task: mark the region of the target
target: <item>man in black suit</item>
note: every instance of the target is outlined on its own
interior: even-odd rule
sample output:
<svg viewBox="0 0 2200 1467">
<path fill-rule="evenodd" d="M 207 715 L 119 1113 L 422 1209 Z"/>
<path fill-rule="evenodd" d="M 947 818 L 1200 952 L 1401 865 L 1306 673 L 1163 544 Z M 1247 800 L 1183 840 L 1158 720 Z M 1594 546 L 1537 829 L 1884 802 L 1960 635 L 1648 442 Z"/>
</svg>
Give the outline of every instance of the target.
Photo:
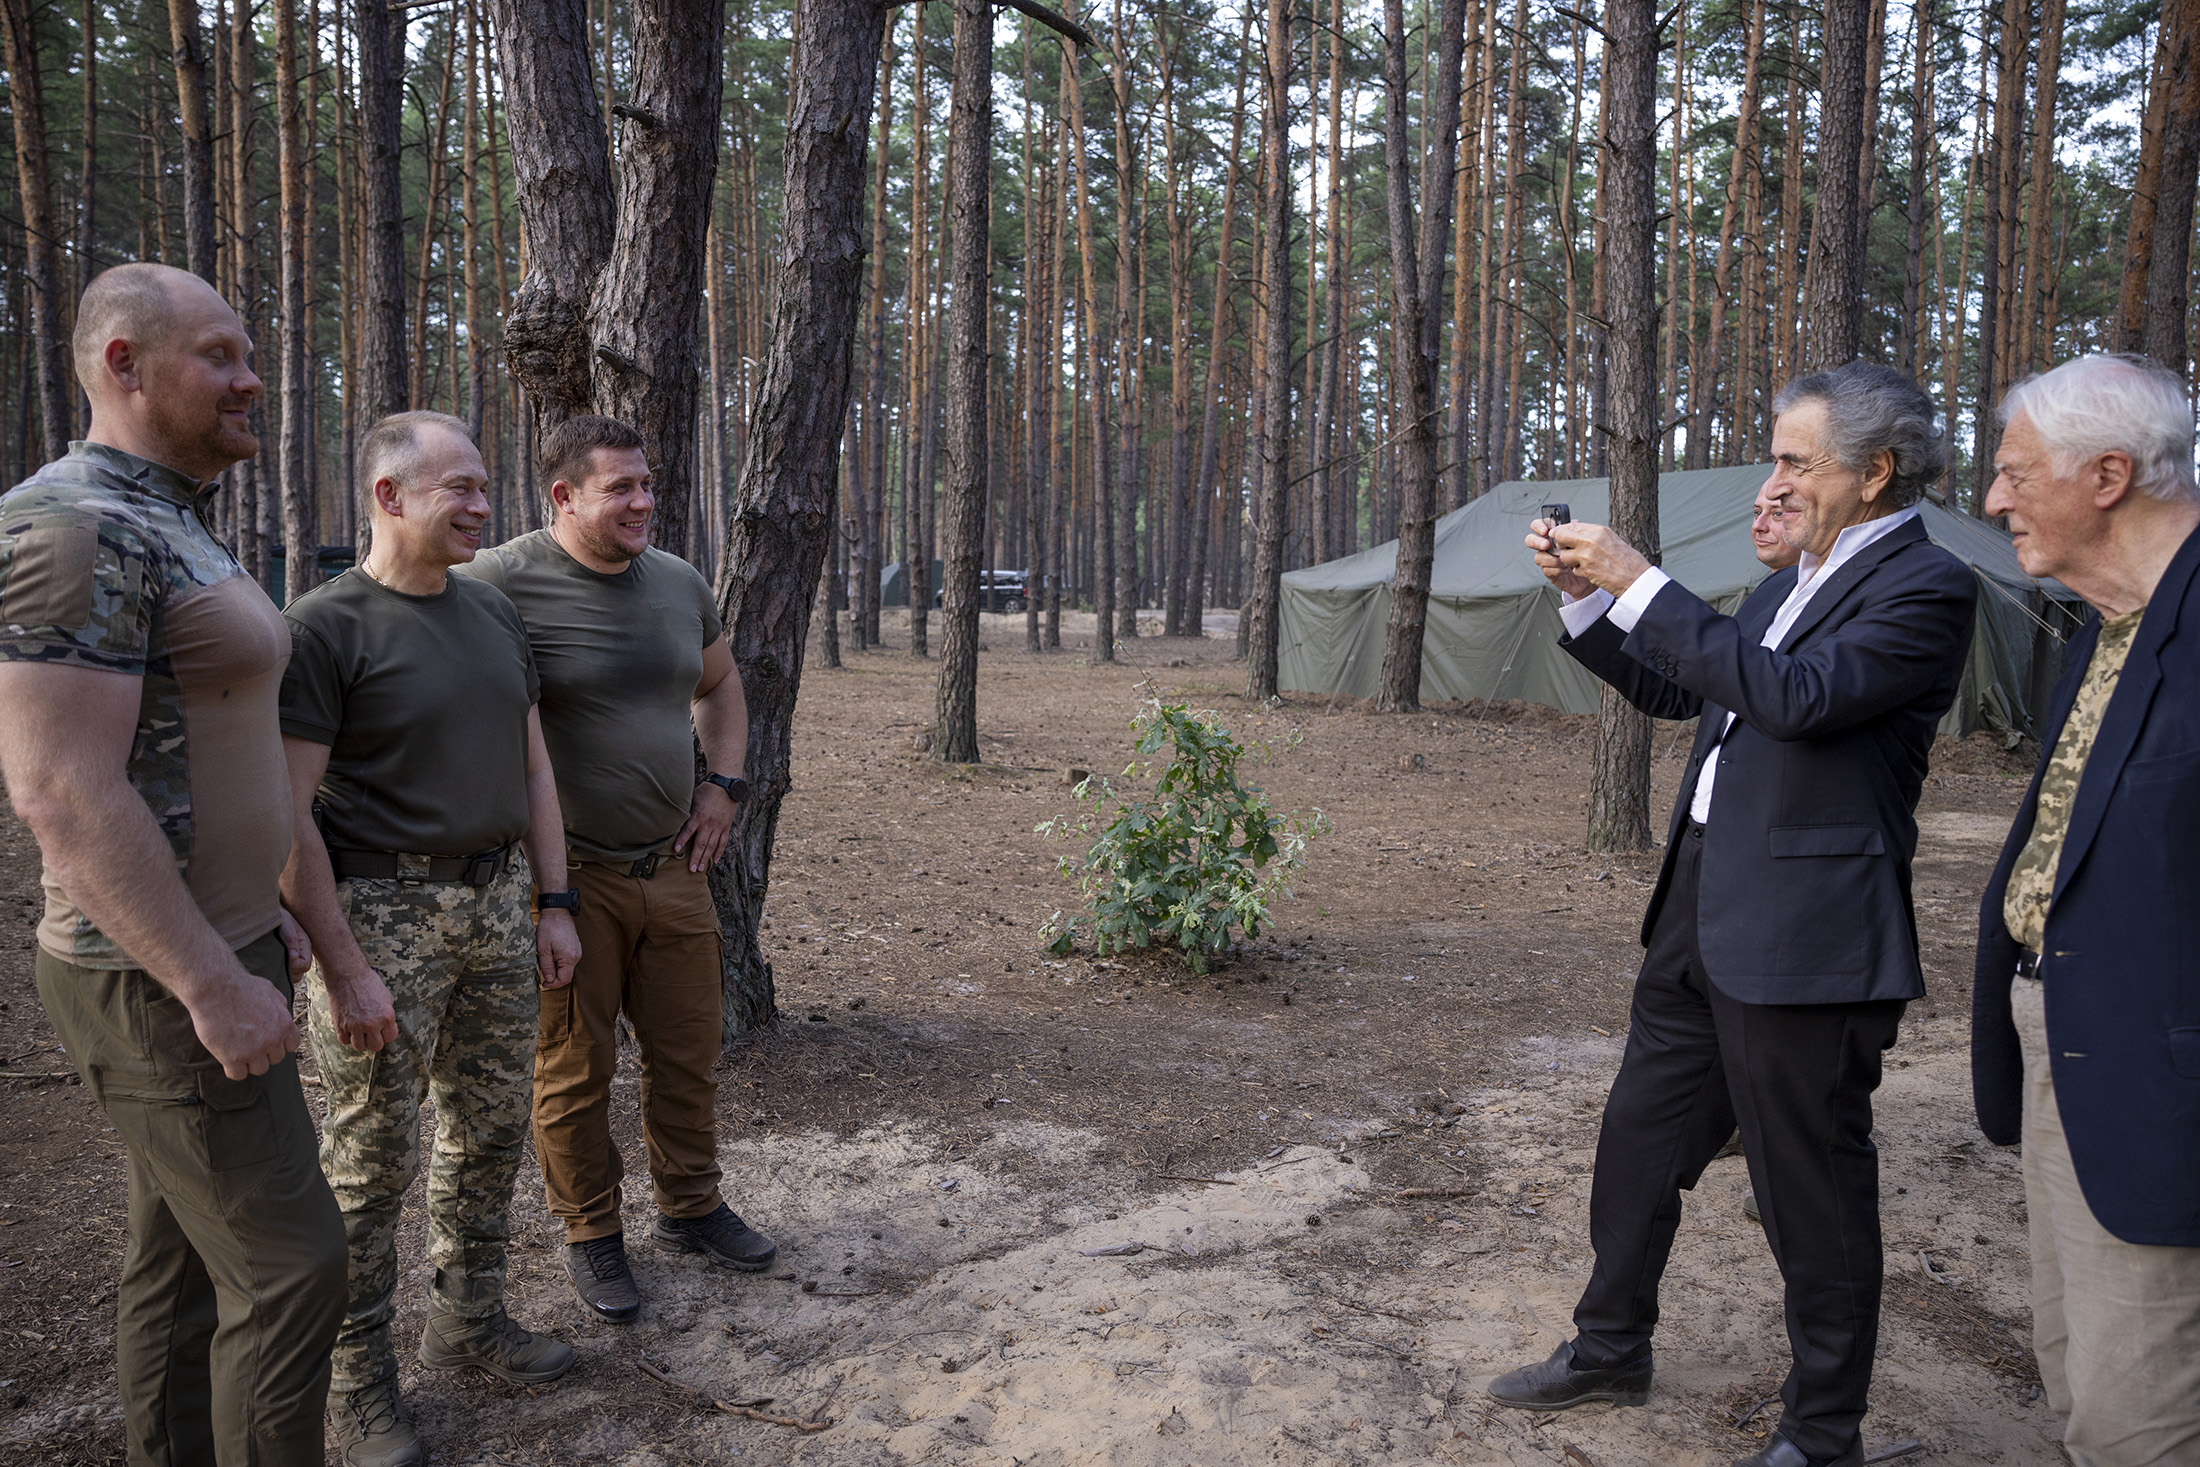
<svg viewBox="0 0 2200 1467">
<path fill-rule="evenodd" d="M 1688 1190 L 1738 1123 L 1768 1240 L 1783 1273 L 1792 1364 L 1781 1393 L 1785 1409 L 1773 1440 L 1736 1467 L 1856 1467 L 1877 1334 L 1882 1259 L 1871 1099 L 1906 1002 L 1923 993 L 1909 886 L 1917 801 L 1937 723 L 1956 695 L 1972 631 L 1976 581 L 1961 561 L 1930 543 L 1913 507 L 1946 464 L 1932 402 L 1901 373 L 1861 362 L 1794 381 L 1775 398 L 1774 472 L 1766 488 L 1799 564 L 1771 575 L 1734 616 L 1720 615 L 1601 525 L 1532 525 L 1537 564 L 1566 596 L 1567 650 L 1647 714 L 1701 721 L 1642 933 L 1647 952 L 1635 987 L 1628 1044 L 1604 1114 L 1591 1197 L 1592 1278 L 1575 1312 L 1577 1336 L 1543 1361 L 1497 1378 L 1489 1392 L 1501 1404 L 1546 1411 L 1598 1400 L 1637 1405 L 1647 1398 L 1659 1284 Z"/>
<path fill-rule="evenodd" d="M 1982 901 L 1974 1000 L 1974 1090 L 1981 1127 L 1996 1144 L 2021 1143 L 2033 1267 L 2034 1344 L 2049 1408 L 2067 1418 L 2065 1443 L 2079 1467 L 2200 1463 L 2200 947 L 2192 936 L 2200 879 L 2200 500 L 2194 481 L 2194 417 L 2179 379 L 2134 358 L 2086 357 L 2019 384 L 2008 395 L 1988 512 L 2006 515 L 2025 572 L 2070 586 L 2099 613 L 2072 642 L 2043 737 L 2043 758 Z"/>
</svg>

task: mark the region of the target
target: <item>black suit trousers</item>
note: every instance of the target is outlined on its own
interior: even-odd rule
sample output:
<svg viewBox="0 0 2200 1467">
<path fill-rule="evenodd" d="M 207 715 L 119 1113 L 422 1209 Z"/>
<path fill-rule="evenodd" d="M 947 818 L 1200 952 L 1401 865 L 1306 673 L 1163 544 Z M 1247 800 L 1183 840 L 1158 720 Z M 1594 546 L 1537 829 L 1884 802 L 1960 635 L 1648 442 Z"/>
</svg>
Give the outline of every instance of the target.
<svg viewBox="0 0 2200 1467">
<path fill-rule="evenodd" d="M 1871 1097 L 1881 1080 L 1881 1054 L 1894 1043 L 1905 1002 L 1897 1000 L 1810 1005 L 1748 1005 L 1722 993 L 1705 975 L 1696 935 L 1703 827 L 1685 825 L 1668 895 L 1651 936 L 1633 998 L 1628 1044 L 1604 1112 L 1591 1193 L 1592 1278 L 1576 1310 L 1576 1359 L 1587 1366 L 1611 1366 L 1646 1358 L 1658 1316 L 1657 1292 L 1681 1215 L 1681 1200 L 1738 1124 L 1768 1241 L 1784 1279 L 1786 1326 L 1794 1359 L 1780 1394 L 1786 1410 L 1779 1430 L 1814 1460 L 1837 1456 L 1855 1441 L 1866 1406 L 1877 1338 L 1882 1265 Z M 1809 893 L 1766 890 L 1766 902 L 1810 900 Z"/>
</svg>

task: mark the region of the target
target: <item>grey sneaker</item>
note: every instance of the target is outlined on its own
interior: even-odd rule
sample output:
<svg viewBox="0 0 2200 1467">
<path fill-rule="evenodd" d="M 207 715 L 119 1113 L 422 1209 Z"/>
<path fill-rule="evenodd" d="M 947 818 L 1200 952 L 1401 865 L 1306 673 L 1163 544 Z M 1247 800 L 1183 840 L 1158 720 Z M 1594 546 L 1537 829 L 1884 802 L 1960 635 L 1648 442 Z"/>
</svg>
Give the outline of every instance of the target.
<svg viewBox="0 0 2200 1467">
<path fill-rule="evenodd" d="M 652 1239 L 657 1246 L 673 1251 L 701 1253 L 716 1266 L 743 1271 L 761 1271 L 773 1261 L 777 1252 L 776 1243 L 751 1228 L 723 1202 L 713 1213 L 695 1219 L 675 1219 L 660 1215 L 651 1228 Z"/>
<path fill-rule="evenodd" d="M 500 1306 L 491 1315 L 473 1320 L 431 1310 L 422 1335 L 418 1356 L 424 1365 L 439 1369 L 472 1366 L 514 1384 L 533 1385 L 556 1380 L 570 1369 L 576 1356 L 570 1346 L 561 1341 L 532 1333 L 514 1323 Z"/>
<path fill-rule="evenodd" d="M 621 1232 L 566 1245 L 564 1262 L 580 1300 L 591 1314 L 608 1322 L 623 1323 L 633 1320 L 640 1310 L 640 1296 L 628 1263 Z"/>
<path fill-rule="evenodd" d="M 395 1376 L 374 1385 L 352 1392 L 332 1392 L 328 1401 L 334 1426 L 334 1441 L 342 1467 L 425 1467 L 428 1457 L 401 1402 Z"/>
</svg>

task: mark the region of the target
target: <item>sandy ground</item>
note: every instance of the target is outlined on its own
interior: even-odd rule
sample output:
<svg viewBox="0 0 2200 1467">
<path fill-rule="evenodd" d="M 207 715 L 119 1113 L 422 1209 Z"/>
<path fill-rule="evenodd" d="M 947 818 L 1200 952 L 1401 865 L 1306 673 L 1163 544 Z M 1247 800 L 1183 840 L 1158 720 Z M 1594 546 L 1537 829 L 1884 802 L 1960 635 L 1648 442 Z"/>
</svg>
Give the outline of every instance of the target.
<svg viewBox="0 0 2200 1467">
<path fill-rule="evenodd" d="M 807 675 L 768 932 L 785 1022 L 727 1054 L 720 1105 L 730 1200 L 783 1246 L 766 1275 L 732 1276 L 641 1246 L 650 1200 L 632 1185 L 625 1205 L 646 1312 L 629 1328 L 585 1320 L 572 1301 L 530 1157 L 515 1205 L 512 1312 L 575 1343 L 576 1371 L 542 1391 L 408 1369 L 403 1382 L 439 1463 L 1310 1463 L 1723 1464 L 1759 1445 L 1786 1357 L 1776 1274 L 1760 1232 L 1740 1214 L 1744 1162 L 1719 1160 L 1690 1199 L 1665 1286 L 1657 1387 L 1647 1407 L 1536 1416 L 1490 1407 L 1480 1387 L 1563 1340 L 1587 1268 L 1586 1203 L 1599 1109 L 1618 1059 L 1650 859 L 1594 857 L 1582 847 L 1588 721 L 1499 704 L 1389 719 L 1317 699 L 1246 708 L 1230 640 L 1138 640 L 1115 668 L 1089 664 L 1072 618 L 1064 652 L 1027 657 L 1019 619 L 988 618 L 981 768 L 943 769 L 911 746 L 931 710 L 933 667 L 883 649 Z M 1925 800 L 1917 894 L 1932 996 L 1912 1007 L 1879 1100 L 1888 1298 L 1867 1448 L 1923 1444 L 1901 1460 L 2052 1465 L 2062 1459 L 2029 1360 L 2023 1211 L 2015 1154 L 1987 1146 L 1970 1118 L 1966 1041 L 1971 927 L 1979 888 L 2020 790 L 2026 755 L 1979 739 L 1942 747 Z M 1321 807 L 1334 824 L 1275 934 L 1205 979 L 1162 955 L 1056 960 L 1037 948 L 1036 926 L 1067 897 L 1034 824 L 1069 808 L 1065 770 L 1120 768 L 1140 687 L 1222 709 L 1242 737 L 1305 742 L 1255 774 L 1283 808 Z M 17 1078 L 0 1085 L 0 1459 L 58 1464 L 122 1460 L 110 1348 L 122 1211 L 119 1149 L 78 1085 Z M 0 826 L 0 1055 L 12 1075 L 60 1069 L 28 979 L 36 858 L 20 826 Z M 404 1236 L 401 1330 L 417 1330 L 425 1283 L 417 1188 Z M 1686 747 L 1674 728 L 1658 738 L 1660 820 Z M 632 1072 L 620 1078 L 620 1139 L 640 1169 Z M 708 1399 L 829 1425 L 817 1433 L 723 1414 Z"/>
</svg>

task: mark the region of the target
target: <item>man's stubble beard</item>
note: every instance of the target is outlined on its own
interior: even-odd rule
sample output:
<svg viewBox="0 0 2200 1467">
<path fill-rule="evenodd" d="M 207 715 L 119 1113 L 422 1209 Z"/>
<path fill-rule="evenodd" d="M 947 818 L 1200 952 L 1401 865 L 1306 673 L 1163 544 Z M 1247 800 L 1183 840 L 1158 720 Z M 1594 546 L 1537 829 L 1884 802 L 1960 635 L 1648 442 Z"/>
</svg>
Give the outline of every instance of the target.
<svg viewBox="0 0 2200 1467">
<path fill-rule="evenodd" d="M 260 441 L 249 428 L 232 429 L 223 418 L 218 402 L 212 410 L 211 421 L 171 409 L 155 396 L 150 414 L 155 429 L 174 458 L 190 458 L 200 464 L 215 462 L 217 467 L 203 477 L 211 478 L 235 464 L 258 456 Z"/>
<path fill-rule="evenodd" d="M 600 534 L 584 523 L 576 523 L 575 530 L 583 546 L 590 554 L 607 561 L 630 562 L 639 559 L 648 547 L 646 541 L 642 550 L 630 551 L 614 538 Z"/>
</svg>

